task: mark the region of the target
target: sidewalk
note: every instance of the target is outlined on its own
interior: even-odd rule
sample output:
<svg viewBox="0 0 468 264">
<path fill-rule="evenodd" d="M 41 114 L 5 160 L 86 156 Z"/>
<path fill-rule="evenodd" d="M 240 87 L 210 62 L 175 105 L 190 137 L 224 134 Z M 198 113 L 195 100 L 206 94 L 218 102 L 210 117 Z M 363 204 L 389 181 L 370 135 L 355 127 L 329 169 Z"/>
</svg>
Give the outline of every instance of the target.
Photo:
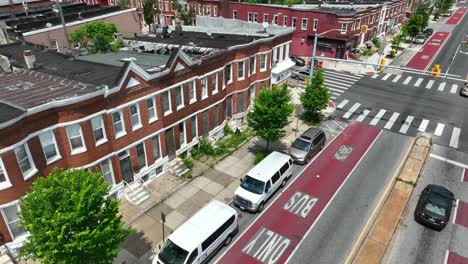
<svg viewBox="0 0 468 264">
<path fill-rule="evenodd" d="M 265 142 L 254 137 L 242 145 L 239 149 L 216 164 L 210 166 L 195 160 L 193 170 L 198 170 L 196 174 L 201 175 L 190 180 L 181 178 L 168 174 L 162 176 L 149 185 L 152 194 L 151 201 L 145 201 L 142 205 L 137 206 L 123 200 L 120 210 L 123 216 L 124 221 L 136 231 L 123 242 L 123 248 L 113 263 L 117 264 L 150 263 L 158 251 L 158 246 L 163 240 L 161 221 L 161 211 L 166 215 L 166 222 L 164 228 L 164 234 L 165 238 L 186 220 L 211 200 L 216 199 L 228 204 L 232 199 L 234 192 L 239 185 L 239 181 L 253 166 L 256 151 L 264 148 Z M 294 116 L 286 130 L 286 135 L 281 142 L 270 145 L 273 150 L 284 151 L 296 137 L 295 129 L 297 120 Z M 299 120 L 297 134 L 306 130 L 309 127 Z"/>
</svg>

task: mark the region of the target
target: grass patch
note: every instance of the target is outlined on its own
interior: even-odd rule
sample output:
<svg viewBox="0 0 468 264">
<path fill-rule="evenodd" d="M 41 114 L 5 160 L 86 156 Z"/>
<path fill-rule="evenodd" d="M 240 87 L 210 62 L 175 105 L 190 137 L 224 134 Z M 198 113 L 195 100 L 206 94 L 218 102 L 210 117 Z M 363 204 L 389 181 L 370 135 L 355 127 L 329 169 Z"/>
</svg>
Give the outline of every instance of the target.
<svg viewBox="0 0 468 264">
<path fill-rule="evenodd" d="M 400 178 L 397 178 L 397 181 L 403 182 L 410 185 L 414 187 L 416 187 L 417 183 L 412 181 L 407 181 Z"/>
</svg>

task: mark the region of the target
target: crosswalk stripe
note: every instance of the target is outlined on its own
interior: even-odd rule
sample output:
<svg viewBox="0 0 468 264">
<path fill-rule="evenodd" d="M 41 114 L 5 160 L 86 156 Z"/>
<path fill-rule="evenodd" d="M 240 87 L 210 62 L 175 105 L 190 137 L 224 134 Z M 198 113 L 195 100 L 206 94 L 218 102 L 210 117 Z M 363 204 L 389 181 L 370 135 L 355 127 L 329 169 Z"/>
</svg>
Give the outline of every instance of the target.
<svg viewBox="0 0 468 264">
<path fill-rule="evenodd" d="M 345 105 L 346 107 L 346 105 L 349 101 L 350 100 L 346 100 L 346 99 L 342 101 L 337 107 L 338 109 L 342 109 Z"/>
<path fill-rule="evenodd" d="M 447 82 L 444 82 L 440 83 L 440 84 L 438 88 L 438 91 L 443 91 L 445 87 L 446 83 Z"/>
<path fill-rule="evenodd" d="M 353 85 L 351 84 L 346 84 L 341 82 L 329 80 L 326 80 L 325 83 L 332 83 L 341 85 L 346 87 L 350 87 Z"/>
<path fill-rule="evenodd" d="M 370 112 L 369 110 L 365 109 L 361 115 L 356 119 L 356 121 L 361 122 L 365 119 L 365 118 Z"/>
<path fill-rule="evenodd" d="M 420 83 L 421 84 L 423 80 L 423 78 L 418 78 L 418 79 L 414 85 L 415 87 L 419 87 Z"/>
<path fill-rule="evenodd" d="M 332 91 L 341 92 L 341 93 L 345 91 L 342 90 L 328 87 L 328 89 Z"/>
<path fill-rule="evenodd" d="M 355 83 L 356 82 L 355 80 L 345 79 L 340 77 L 332 76 L 325 76 L 325 80 L 330 80 L 330 79 L 334 81 L 348 83 L 346 84 L 351 84 L 351 85 Z"/>
<path fill-rule="evenodd" d="M 427 89 L 431 89 L 432 85 L 433 87 L 434 81 L 435 80 L 429 80 L 429 81 L 426 86 L 425 88 Z"/>
<path fill-rule="evenodd" d="M 414 119 L 414 117 L 412 116 L 408 116 L 405 121 L 404 125 L 400 128 L 399 132 L 405 134 L 408 130 L 411 124 Z"/>
<path fill-rule="evenodd" d="M 361 104 L 359 103 L 355 103 L 343 116 L 343 118 L 347 119 L 358 109 Z"/>
<path fill-rule="evenodd" d="M 337 97 L 333 96 L 331 96 L 331 99 L 335 100 Z"/>
<path fill-rule="evenodd" d="M 459 139 L 460 133 L 460 128 L 454 127 L 450 141 L 450 142 L 449 146 L 455 148 L 459 147 L 458 146 Z"/>
<path fill-rule="evenodd" d="M 377 124 L 385 113 L 387 111 L 383 109 L 380 109 L 376 116 L 373 119 L 370 123 L 370 125 L 375 125 L 373 126 L 377 125 Z"/>
<path fill-rule="evenodd" d="M 325 82 L 324 82 L 327 86 L 341 89 L 345 90 L 349 89 L 348 87 L 344 87 L 339 85 L 329 83 L 328 84 L 326 80 Z"/>
<path fill-rule="evenodd" d="M 458 86 L 457 84 L 452 84 L 451 91 L 449 92 L 453 94 L 456 93 Z"/>
<path fill-rule="evenodd" d="M 426 132 L 425 131 L 429 122 L 429 120 L 425 119 L 423 119 L 418 129 L 418 131 L 422 132 Z"/>
<path fill-rule="evenodd" d="M 376 79 L 379 75 L 380 74 L 375 74 L 370 78 Z"/>
<path fill-rule="evenodd" d="M 395 83 L 396 82 L 401 78 L 401 75 L 396 75 L 396 77 L 391 81 Z"/>
<path fill-rule="evenodd" d="M 324 74 L 325 75 L 330 75 L 341 76 L 350 78 L 358 80 L 363 76 L 358 76 L 351 74 L 346 74 L 335 72 L 329 72 L 325 71 Z"/>
<path fill-rule="evenodd" d="M 445 126 L 444 124 L 438 123 L 438 124 L 434 133 L 434 135 L 439 136 L 441 136 Z"/>
<path fill-rule="evenodd" d="M 407 84 L 411 81 L 412 77 L 410 76 L 408 76 L 403 83 L 404 84 L 406 85 Z"/>
<path fill-rule="evenodd" d="M 387 80 L 392 74 L 391 73 L 387 73 L 382 79 L 383 80 Z"/>
<path fill-rule="evenodd" d="M 342 94 L 340 93 L 333 92 L 330 94 L 338 96 Z"/>
<path fill-rule="evenodd" d="M 396 112 L 391 116 L 391 117 L 384 127 L 386 129 L 391 129 L 395 122 L 399 116 L 400 114 Z"/>
</svg>

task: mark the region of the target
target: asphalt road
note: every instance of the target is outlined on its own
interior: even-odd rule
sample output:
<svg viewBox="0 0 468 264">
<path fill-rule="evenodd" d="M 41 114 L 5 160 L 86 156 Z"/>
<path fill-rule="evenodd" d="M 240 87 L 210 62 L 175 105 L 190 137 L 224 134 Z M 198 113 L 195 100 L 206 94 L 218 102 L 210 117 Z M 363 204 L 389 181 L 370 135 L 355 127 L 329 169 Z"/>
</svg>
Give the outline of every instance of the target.
<svg viewBox="0 0 468 264">
<path fill-rule="evenodd" d="M 383 259 L 382 263 L 386 264 L 397 263 L 417 264 L 421 263 L 430 264 L 443 264 L 447 255 L 447 251 L 454 252 L 459 255 L 468 257 L 468 228 L 452 222 L 457 209 L 453 209 L 451 218 L 449 223 L 444 230 L 440 232 L 429 229 L 415 222 L 413 217 L 413 213 L 422 189 L 429 184 L 438 184 L 444 186 L 453 192 L 456 199 L 468 201 L 468 183 L 461 180 L 463 168 L 459 166 L 431 157 L 429 157 L 426 161 L 423 171 L 418 181 L 417 185 L 403 214 L 402 219 L 398 227 Z M 452 149 L 434 145 L 431 153 L 463 164 L 468 165 L 468 154 L 457 151 Z M 458 264 L 468 263 L 468 258 Z"/>
<path fill-rule="evenodd" d="M 349 252 L 375 207 L 385 188 L 388 185 L 408 148 L 412 138 L 383 130 L 378 139 L 357 166 L 347 181 L 308 235 L 304 237 L 302 243 L 288 263 L 295 263 L 299 264 L 308 263 L 313 259 L 313 263 L 344 263 Z"/>
</svg>

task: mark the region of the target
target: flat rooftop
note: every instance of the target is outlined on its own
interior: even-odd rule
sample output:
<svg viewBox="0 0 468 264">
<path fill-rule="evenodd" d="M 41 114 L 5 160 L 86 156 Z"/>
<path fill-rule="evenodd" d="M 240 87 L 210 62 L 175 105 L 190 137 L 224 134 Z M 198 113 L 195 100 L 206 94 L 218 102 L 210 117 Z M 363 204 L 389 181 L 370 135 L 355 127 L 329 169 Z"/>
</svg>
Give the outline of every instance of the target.
<svg viewBox="0 0 468 264">
<path fill-rule="evenodd" d="M 170 55 L 156 54 L 150 53 L 123 51 L 114 52 L 99 54 L 92 54 L 81 56 L 76 56 L 75 59 L 85 61 L 92 62 L 121 67 L 127 62 L 132 61 L 146 71 L 157 71 L 157 69 L 163 69 L 170 57 Z"/>
</svg>

